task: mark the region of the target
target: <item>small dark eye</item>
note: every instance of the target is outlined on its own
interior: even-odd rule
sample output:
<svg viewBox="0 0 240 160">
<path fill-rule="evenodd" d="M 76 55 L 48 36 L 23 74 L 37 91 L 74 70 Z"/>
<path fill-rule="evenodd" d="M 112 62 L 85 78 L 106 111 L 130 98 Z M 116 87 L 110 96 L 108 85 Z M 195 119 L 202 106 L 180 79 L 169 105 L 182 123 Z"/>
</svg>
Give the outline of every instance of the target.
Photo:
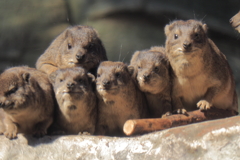
<svg viewBox="0 0 240 160">
<path fill-rule="evenodd" d="M 199 40 L 200 36 L 198 33 L 194 33 L 196 34 L 194 36 L 195 40 Z"/>
<path fill-rule="evenodd" d="M 154 68 L 155 71 L 159 71 L 159 68 L 157 67 Z"/>
<path fill-rule="evenodd" d="M 100 77 L 100 74 L 97 74 L 97 77 Z"/>
<path fill-rule="evenodd" d="M 63 79 L 60 79 L 59 82 L 63 82 Z"/>
<path fill-rule="evenodd" d="M 117 78 L 120 78 L 121 76 L 121 74 L 119 73 L 117 73 L 115 74 Z"/>
<path fill-rule="evenodd" d="M 176 34 L 174 34 L 174 39 L 178 39 L 178 35 Z"/>
<path fill-rule="evenodd" d="M 16 87 L 13 88 L 6 93 L 9 95 L 16 92 L 18 88 Z"/>
<path fill-rule="evenodd" d="M 69 42 L 68 44 L 68 49 L 71 49 L 72 47 L 72 46 Z"/>
<path fill-rule="evenodd" d="M 138 69 L 141 69 L 140 65 L 139 67 L 138 65 Z"/>
<path fill-rule="evenodd" d="M 88 49 L 93 49 L 95 45 L 94 43 L 90 43 L 88 46 Z"/>
<path fill-rule="evenodd" d="M 81 83 L 84 81 L 82 79 L 78 79 L 78 82 Z"/>
</svg>

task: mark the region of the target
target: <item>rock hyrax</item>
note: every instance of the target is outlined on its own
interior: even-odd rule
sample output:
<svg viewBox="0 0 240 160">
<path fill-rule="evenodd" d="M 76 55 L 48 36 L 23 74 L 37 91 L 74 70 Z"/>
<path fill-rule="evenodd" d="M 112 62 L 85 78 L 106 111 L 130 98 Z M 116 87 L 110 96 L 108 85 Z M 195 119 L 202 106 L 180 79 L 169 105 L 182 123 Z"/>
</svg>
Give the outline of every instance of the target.
<svg viewBox="0 0 240 160">
<path fill-rule="evenodd" d="M 55 103 L 54 95 L 51 84 L 48 79 L 48 76 L 44 73 L 33 68 L 25 67 L 16 67 L 10 68 L 4 71 L 0 76 L 0 107 L 4 110 L 0 110 L 1 114 L 4 118 L 2 120 L 5 127 L 0 132 L 0 133 L 4 133 L 5 136 L 10 139 L 17 137 L 17 133 L 32 134 L 37 137 L 40 137 L 46 134 L 47 128 L 51 125 L 53 118 L 53 112 Z"/>
<path fill-rule="evenodd" d="M 51 44 L 47 49 L 38 59 L 36 63 L 36 68 L 48 74 L 50 74 L 58 69 L 77 67 L 81 66 L 87 70 L 95 74 L 97 68 L 100 62 L 107 60 L 106 52 L 104 47 L 102 43 L 95 30 L 91 27 L 78 25 L 78 26 L 69 27 L 58 36 Z"/>
<path fill-rule="evenodd" d="M 89 132 L 90 134 L 94 134 L 97 115 L 97 104 L 95 92 L 93 90 L 92 86 L 94 80 L 95 82 L 95 77 L 84 69 L 80 67 L 74 67 L 76 68 L 60 69 L 52 73 L 49 77 L 53 85 L 55 93 L 56 98 L 59 106 L 56 112 L 55 119 L 51 128 L 55 129 L 55 133 L 60 132 L 67 134 L 77 134 L 83 132 Z"/>
<path fill-rule="evenodd" d="M 153 118 L 161 117 L 166 114 L 170 114 L 172 112 L 171 99 L 171 82 L 169 70 L 170 65 L 168 60 L 165 54 L 165 49 L 162 47 L 152 47 L 150 50 L 136 51 L 132 57 L 130 64 L 130 66 L 134 66 L 134 72 L 133 76 L 137 83 L 140 90 L 145 93 L 145 95 L 147 99 L 150 115 Z"/>
<path fill-rule="evenodd" d="M 165 33 L 167 38 L 165 47 L 167 56 L 173 69 L 173 76 L 172 105 L 178 109 L 186 108 L 188 112 L 199 108 L 203 110 L 209 109 L 213 106 L 220 109 L 228 109 L 237 112 L 238 110 L 238 102 L 235 87 L 235 83 L 232 72 L 225 56 L 217 47 L 212 40 L 209 39 L 207 35 L 207 25 L 197 20 L 189 20 L 185 21 L 179 20 L 171 23 L 165 26 Z"/>
<path fill-rule="evenodd" d="M 129 119 L 136 119 L 145 118 L 148 113 L 145 96 L 138 88 L 134 82 L 131 76 L 132 68 L 128 68 L 128 66 L 121 62 L 116 62 L 106 61 L 101 63 L 98 69 L 97 74 L 96 86 L 97 88 L 97 95 L 99 99 L 98 106 L 99 108 L 97 126 L 97 134 L 104 135 L 123 135 L 123 126 L 125 122 Z"/>
<path fill-rule="evenodd" d="M 234 29 L 235 27 L 235 31 L 236 29 L 240 34 L 240 11 L 230 19 L 230 24 L 231 24 Z"/>
</svg>

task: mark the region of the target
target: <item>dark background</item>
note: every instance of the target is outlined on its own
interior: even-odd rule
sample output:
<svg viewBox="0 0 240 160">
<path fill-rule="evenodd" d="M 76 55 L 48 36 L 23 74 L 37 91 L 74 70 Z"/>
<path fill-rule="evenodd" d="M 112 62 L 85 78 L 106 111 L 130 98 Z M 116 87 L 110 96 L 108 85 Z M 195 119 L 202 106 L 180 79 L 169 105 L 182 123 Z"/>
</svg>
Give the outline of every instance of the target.
<svg viewBox="0 0 240 160">
<path fill-rule="evenodd" d="M 165 41 L 164 26 L 173 20 L 180 19 L 194 19 L 201 20 L 207 24 L 209 28 L 209 37 L 216 43 L 219 48 L 227 57 L 229 63 L 233 70 L 236 81 L 238 94 L 240 94 L 240 35 L 233 29 L 229 23 L 229 19 L 239 11 L 240 7 L 240 0 L 234 0 L 223 1 L 215 0 L 144 0 L 43 0 L 39 1 L 27 0 L 0 0 L 0 72 L 6 68 L 18 65 L 27 65 L 34 67 L 37 59 L 44 51 L 55 37 L 70 25 L 75 25 L 80 24 L 93 26 L 98 32 L 105 46 L 109 60 L 116 61 L 123 61 L 128 63 L 134 51 L 139 50 L 146 49 L 156 45 L 164 45 Z"/>
</svg>

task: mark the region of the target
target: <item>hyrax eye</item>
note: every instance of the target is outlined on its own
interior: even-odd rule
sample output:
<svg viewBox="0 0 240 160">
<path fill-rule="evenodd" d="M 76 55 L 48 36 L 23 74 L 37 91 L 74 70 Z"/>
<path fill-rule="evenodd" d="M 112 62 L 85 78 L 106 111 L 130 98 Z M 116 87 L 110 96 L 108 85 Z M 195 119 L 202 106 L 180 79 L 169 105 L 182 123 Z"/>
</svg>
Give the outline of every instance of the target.
<svg viewBox="0 0 240 160">
<path fill-rule="evenodd" d="M 68 49 L 71 49 L 72 47 L 72 46 L 69 42 L 68 44 Z"/>
<path fill-rule="evenodd" d="M 194 39 L 197 40 L 201 39 L 200 38 L 200 37 L 199 33 L 195 33 L 194 35 Z"/>
<path fill-rule="evenodd" d="M 176 34 L 174 34 L 174 39 L 178 39 L 178 35 Z"/>
<path fill-rule="evenodd" d="M 100 77 L 100 74 L 97 74 L 97 77 Z"/>
<path fill-rule="evenodd" d="M 16 92 L 18 88 L 16 87 L 14 87 L 8 91 L 7 94 L 8 95 L 12 94 Z"/>
<path fill-rule="evenodd" d="M 59 82 L 63 82 L 63 79 L 59 79 Z"/>
<path fill-rule="evenodd" d="M 115 75 L 118 79 L 119 78 L 121 77 L 121 74 L 117 72 Z"/>
<path fill-rule="evenodd" d="M 155 71 L 159 71 L 159 67 L 155 67 L 154 69 Z"/>
<path fill-rule="evenodd" d="M 82 79 L 78 79 L 78 82 L 81 83 L 84 81 Z"/>
<path fill-rule="evenodd" d="M 138 65 L 138 69 L 141 69 L 140 65 L 139 67 Z"/>
<path fill-rule="evenodd" d="M 95 45 L 94 43 L 90 43 L 87 48 L 89 49 L 93 49 Z"/>
</svg>

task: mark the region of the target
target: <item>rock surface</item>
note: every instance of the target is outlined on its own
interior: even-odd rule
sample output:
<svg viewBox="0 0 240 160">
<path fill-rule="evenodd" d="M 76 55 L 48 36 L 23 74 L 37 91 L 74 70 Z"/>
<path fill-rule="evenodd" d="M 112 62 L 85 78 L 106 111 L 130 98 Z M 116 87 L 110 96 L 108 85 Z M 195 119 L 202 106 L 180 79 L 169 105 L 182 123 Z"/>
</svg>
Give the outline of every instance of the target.
<svg viewBox="0 0 240 160">
<path fill-rule="evenodd" d="M 0 136 L 0 159 L 5 160 L 13 159 L 16 160 L 25 159 L 32 160 L 30 159 L 38 160 L 42 159 L 46 160 L 50 159 L 51 160 L 55 159 L 62 160 L 88 159 L 92 160 L 97 159 L 113 159 L 118 160 L 127 159 L 132 160 L 147 159 L 151 160 L 158 159 L 167 159 L 190 160 L 194 159 L 203 160 L 238 159 L 240 158 L 240 116 L 210 121 L 179 127 L 152 133 L 140 136 L 130 137 L 117 137 L 95 136 L 80 135 L 78 136 L 46 136 L 40 139 L 36 139 L 29 136 L 23 136 L 20 133 L 18 139 L 13 140 L 9 140 L 3 136 Z"/>
</svg>

